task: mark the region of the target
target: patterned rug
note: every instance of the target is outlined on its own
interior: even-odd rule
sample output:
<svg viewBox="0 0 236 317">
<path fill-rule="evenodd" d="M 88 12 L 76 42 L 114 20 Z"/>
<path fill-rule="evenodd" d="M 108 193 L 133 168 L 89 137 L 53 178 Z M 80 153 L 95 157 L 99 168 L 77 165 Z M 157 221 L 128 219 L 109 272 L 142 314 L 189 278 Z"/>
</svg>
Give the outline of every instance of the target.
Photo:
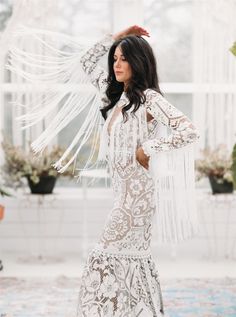
<svg viewBox="0 0 236 317">
<path fill-rule="evenodd" d="M 56 279 L 36 279 L 0 278 L 0 317 L 76 317 L 77 294 L 79 283 L 79 279 L 69 278 L 62 276 Z M 161 280 L 164 304 L 165 306 L 165 317 L 236 317 L 236 279 L 224 278 L 226 279 L 171 279 Z"/>
</svg>

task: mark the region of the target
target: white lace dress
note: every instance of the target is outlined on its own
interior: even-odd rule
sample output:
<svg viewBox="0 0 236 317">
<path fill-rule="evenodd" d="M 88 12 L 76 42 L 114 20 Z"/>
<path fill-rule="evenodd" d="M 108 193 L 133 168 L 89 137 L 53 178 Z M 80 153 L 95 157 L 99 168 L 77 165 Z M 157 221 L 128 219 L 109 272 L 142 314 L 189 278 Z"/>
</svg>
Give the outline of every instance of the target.
<svg viewBox="0 0 236 317">
<path fill-rule="evenodd" d="M 150 155 L 155 152 L 164 151 L 182 147 L 193 142 L 197 136 L 196 130 L 187 117 L 169 103 L 158 93 L 148 88 L 145 92 L 146 101 L 133 116 L 128 110 L 128 119 L 124 122 L 121 110 L 128 100 L 124 92 L 117 104 L 110 112 L 103 128 L 101 147 L 108 160 L 114 193 L 114 206 L 108 217 L 100 238 L 97 244 L 88 256 L 87 263 L 84 270 L 79 294 L 78 317 L 159 317 L 164 315 L 163 303 L 157 268 L 152 258 L 150 247 L 153 216 L 159 210 L 155 210 L 154 184 L 149 172 L 136 161 L 135 151 L 141 145 L 146 154 Z M 90 75 L 92 83 L 100 90 L 103 103 L 107 102 L 104 92 L 106 87 L 106 71 L 98 65 L 99 59 L 107 52 L 112 43 L 112 37 L 109 35 L 90 49 L 81 59 L 83 69 Z M 172 129 L 172 134 L 165 138 L 157 138 L 159 121 Z M 147 122 L 147 111 L 154 117 L 150 122 Z"/>
</svg>

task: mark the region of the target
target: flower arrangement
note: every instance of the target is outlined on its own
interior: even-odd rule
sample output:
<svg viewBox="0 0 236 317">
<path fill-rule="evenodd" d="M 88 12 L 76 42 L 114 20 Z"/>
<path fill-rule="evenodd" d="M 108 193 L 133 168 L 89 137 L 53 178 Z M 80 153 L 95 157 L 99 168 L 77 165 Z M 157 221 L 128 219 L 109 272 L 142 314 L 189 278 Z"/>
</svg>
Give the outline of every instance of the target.
<svg viewBox="0 0 236 317">
<path fill-rule="evenodd" d="M 220 193 L 229 193 L 233 192 L 234 184 L 234 174 L 233 161 L 234 157 L 228 151 L 225 145 L 221 144 L 216 149 L 212 150 L 208 148 L 203 150 L 202 151 L 202 158 L 197 160 L 196 161 L 197 178 L 198 180 L 204 177 L 208 177 L 211 185 L 213 194 Z"/>
<path fill-rule="evenodd" d="M 222 144 L 223 145 L 219 145 L 216 149 L 212 150 L 208 148 L 201 151 L 202 155 L 201 159 L 196 160 L 196 169 L 198 173 L 196 178 L 200 179 L 203 177 L 207 177 L 211 176 L 216 178 L 219 182 L 223 182 L 224 180 L 228 182 L 233 182 L 232 163 L 232 158 L 230 154 L 227 150 L 226 146 Z"/>
<path fill-rule="evenodd" d="M 67 169 L 63 174 L 59 174 L 56 169 L 52 166 L 62 155 L 64 151 L 63 147 L 57 146 L 53 146 L 50 150 L 46 149 L 42 154 L 37 157 L 32 150 L 26 151 L 20 146 L 15 146 L 9 142 L 6 141 L 2 142 L 2 147 L 5 153 L 5 163 L 2 168 L 6 182 L 8 186 L 12 186 L 16 188 L 22 186 L 23 182 L 22 183 L 23 178 L 28 178 L 32 183 L 37 184 L 42 176 L 52 176 L 56 178 L 60 175 L 72 177 L 73 174 L 72 167 Z"/>
</svg>

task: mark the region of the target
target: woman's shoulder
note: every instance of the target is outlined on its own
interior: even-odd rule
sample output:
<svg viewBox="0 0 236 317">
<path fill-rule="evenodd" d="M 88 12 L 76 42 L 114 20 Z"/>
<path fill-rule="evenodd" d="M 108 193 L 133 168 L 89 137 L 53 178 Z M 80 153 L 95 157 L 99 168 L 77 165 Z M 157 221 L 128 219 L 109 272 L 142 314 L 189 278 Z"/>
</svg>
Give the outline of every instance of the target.
<svg viewBox="0 0 236 317">
<path fill-rule="evenodd" d="M 147 101 L 149 101 L 153 99 L 160 98 L 162 97 L 161 93 L 156 90 L 152 88 L 147 88 L 144 92 L 144 94 L 146 98 Z"/>
</svg>

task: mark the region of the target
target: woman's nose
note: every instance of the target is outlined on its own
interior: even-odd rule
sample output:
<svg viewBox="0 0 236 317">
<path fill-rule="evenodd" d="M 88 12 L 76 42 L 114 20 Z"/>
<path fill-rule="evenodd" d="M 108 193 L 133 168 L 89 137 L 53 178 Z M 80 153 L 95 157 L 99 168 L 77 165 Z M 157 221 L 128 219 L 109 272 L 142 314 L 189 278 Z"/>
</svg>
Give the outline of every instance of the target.
<svg viewBox="0 0 236 317">
<path fill-rule="evenodd" d="M 120 61 L 118 60 L 115 61 L 115 66 L 118 67 L 120 67 Z"/>
</svg>

